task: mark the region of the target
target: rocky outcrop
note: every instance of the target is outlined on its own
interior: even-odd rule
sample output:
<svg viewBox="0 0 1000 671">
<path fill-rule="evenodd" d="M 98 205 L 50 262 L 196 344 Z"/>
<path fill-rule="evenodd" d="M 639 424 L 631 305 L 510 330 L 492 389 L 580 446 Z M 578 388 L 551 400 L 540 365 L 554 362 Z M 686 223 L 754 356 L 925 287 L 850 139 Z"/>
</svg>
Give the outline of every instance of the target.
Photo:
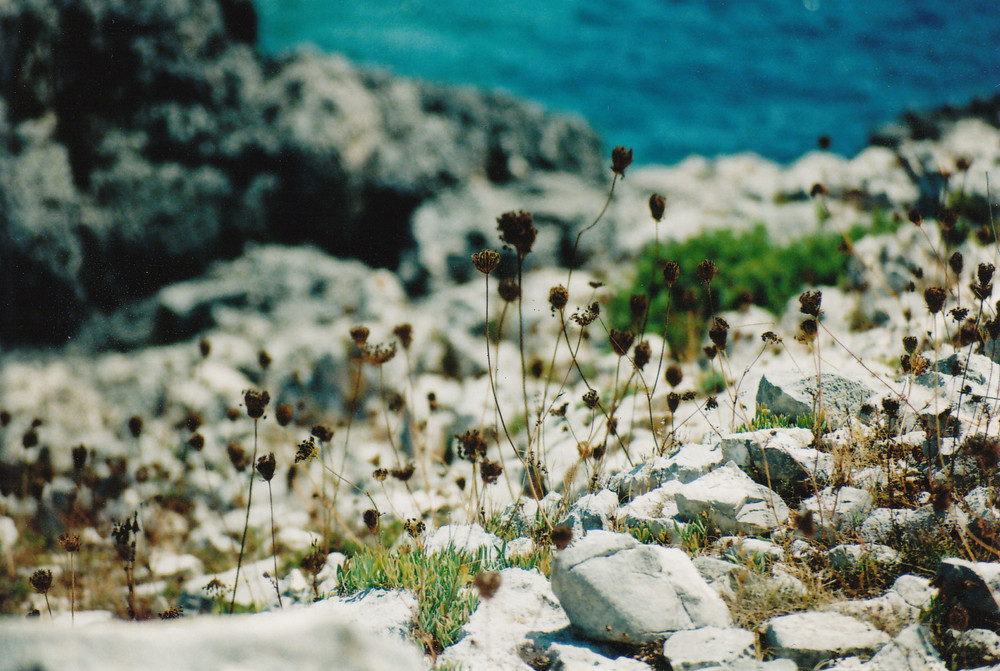
<svg viewBox="0 0 1000 671">
<path fill-rule="evenodd" d="M 336 254 L 394 268 L 403 249 L 412 244 L 409 216 L 422 201 L 450 187 L 474 179 L 499 183 L 537 171 L 564 171 L 593 178 L 602 168 L 597 137 L 583 121 L 555 116 L 505 95 L 425 84 L 359 68 L 338 57 L 299 51 L 273 60 L 255 52 L 256 14 L 249 0 L 73 0 L 0 3 L 0 306 L 4 310 L 0 338 L 9 342 L 56 342 L 73 333 L 89 308 L 112 309 L 165 283 L 197 274 L 213 259 L 237 254 L 245 240 L 310 241 Z"/>
</svg>

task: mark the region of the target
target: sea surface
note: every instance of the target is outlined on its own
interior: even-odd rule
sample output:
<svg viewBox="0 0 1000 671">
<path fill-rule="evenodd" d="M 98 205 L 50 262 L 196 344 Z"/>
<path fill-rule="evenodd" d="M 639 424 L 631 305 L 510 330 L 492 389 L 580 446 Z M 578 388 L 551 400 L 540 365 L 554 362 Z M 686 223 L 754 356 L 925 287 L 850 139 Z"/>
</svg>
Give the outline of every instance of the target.
<svg viewBox="0 0 1000 671">
<path fill-rule="evenodd" d="M 305 43 L 401 74 L 437 81 L 503 89 L 556 109 L 580 113 L 602 133 L 607 143 L 633 146 L 637 163 L 673 163 L 692 153 L 712 155 L 751 151 L 786 162 L 815 147 L 819 135 L 829 135 L 833 150 L 850 156 L 863 147 L 871 130 L 905 110 L 968 102 L 972 97 L 1000 94 L 1000 0 L 490 0 L 258 0 L 263 48 L 273 54 Z"/>
</svg>

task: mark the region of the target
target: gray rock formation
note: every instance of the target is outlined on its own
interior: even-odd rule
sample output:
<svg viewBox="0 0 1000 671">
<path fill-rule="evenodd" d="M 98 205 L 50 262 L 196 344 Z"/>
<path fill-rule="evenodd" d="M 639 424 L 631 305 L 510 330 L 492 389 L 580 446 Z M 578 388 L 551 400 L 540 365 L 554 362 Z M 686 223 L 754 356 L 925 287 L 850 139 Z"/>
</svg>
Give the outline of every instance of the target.
<svg viewBox="0 0 1000 671">
<path fill-rule="evenodd" d="M 768 374 L 761 378 L 756 397 L 758 407 L 767 408 L 772 414 L 785 416 L 793 421 L 803 416 L 813 414 L 817 402 L 825 420 L 836 427 L 857 418 L 861 405 L 867 402 L 873 391 L 862 382 L 831 373 L 822 374 L 820 386 L 815 375 L 805 378 L 796 373 Z"/>
<path fill-rule="evenodd" d="M 727 464 L 684 486 L 675 496 L 678 509 L 678 517 L 684 521 L 692 521 L 702 516 L 713 526 L 725 533 L 744 533 L 750 535 L 768 534 L 788 519 L 788 508 L 779 495 L 766 487 L 756 483 L 732 462 Z"/>
<path fill-rule="evenodd" d="M 776 617 L 766 622 L 762 627 L 762 644 L 770 655 L 793 659 L 801 669 L 812 669 L 822 662 L 840 657 L 865 655 L 869 656 L 881 649 L 890 640 L 887 635 L 860 621 L 850 617 L 833 613 L 805 612 Z"/>
</svg>

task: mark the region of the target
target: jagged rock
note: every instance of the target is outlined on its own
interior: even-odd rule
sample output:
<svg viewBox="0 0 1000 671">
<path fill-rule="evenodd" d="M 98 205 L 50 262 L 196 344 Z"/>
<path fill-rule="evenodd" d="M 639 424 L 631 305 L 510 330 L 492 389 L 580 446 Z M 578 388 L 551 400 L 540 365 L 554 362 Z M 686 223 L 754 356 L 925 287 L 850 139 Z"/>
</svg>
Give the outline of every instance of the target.
<svg viewBox="0 0 1000 671">
<path fill-rule="evenodd" d="M 877 508 L 871 512 L 858 529 L 858 536 L 866 543 L 876 543 L 899 547 L 901 543 L 914 542 L 921 542 L 920 537 L 939 530 L 941 519 L 931 511 L 925 510 Z"/>
<path fill-rule="evenodd" d="M 692 671 L 709 667 L 726 665 L 755 659 L 756 647 L 753 633 L 744 629 L 711 627 L 680 631 L 670 636 L 664 643 L 663 653 L 674 671 Z"/>
<path fill-rule="evenodd" d="M 833 456 L 807 446 L 813 441 L 812 432 L 806 429 L 771 429 L 731 435 L 723 437 L 720 443 L 723 461 L 733 461 L 751 476 L 754 480 L 783 494 L 799 494 L 829 480 L 833 464 Z"/>
<path fill-rule="evenodd" d="M 574 626 L 591 639 L 602 641 L 645 642 L 662 638 L 671 632 L 708 626 L 729 627 L 731 620 L 726 605 L 698 574 L 687 555 L 680 549 L 641 545 L 629 535 L 594 531 L 558 554 L 553 563 L 551 582 L 553 590 Z"/>
<path fill-rule="evenodd" d="M 633 528 L 644 526 L 653 534 L 658 536 L 665 534 L 671 539 L 671 544 L 675 543 L 674 539 L 679 536 L 676 528 L 679 523 L 674 519 L 678 511 L 674 497 L 683 485 L 679 481 L 673 480 L 665 483 L 652 491 L 638 496 L 618 509 L 616 516 L 626 527 Z"/>
<path fill-rule="evenodd" d="M 889 641 L 889 636 L 854 618 L 834 613 L 806 612 L 781 616 L 767 621 L 762 627 L 762 644 L 770 656 L 791 658 L 803 669 L 810 669 L 823 662 L 839 657 L 874 654 Z"/>
<path fill-rule="evenodd" d="M 136 627 L 134 623 L 114 621 L 74 627 L 67 624 L 12 622 L 0 627 L 0 640 L 4 653 L 0 668 L 6 671 L 29 668 L 47 671 L 70 668 L 87 671 L 101 669 L 150 669 L 154 671 L 181 668 L 205 671 L 231 667 L 236 661 L 241 669 L 262 670 L 292 665 L 304 669 L 325 669 L 331 659 L 337 660 L 338 668 L 353 671 L 373 671 L 388 668 L 416 671 L 425 667 L 416 647 L 380 630 L 382 621 L 341 611 L 332 600 L 310 606 L 245 616 L 183 618 L 150 626 Z"/>
<path fill-rule="evenodd" d="M 794 421 L 800 417 L 813 414 L 821 388 L 822 392 L 820 408 L 826 421 L 835 427 L 855 420 L 862 406 L 874 393 L 864 382 L 831 373 L 822 373 L 820 388 L 815 375 L 804 378 L 798 373 L 768 373 L 761 378 L 756 397 L 757 407 L 766 408 L 774 415 L 785 416 Z"/>
<path fill-rule="evenodd" d="M 437 528 L 424 540 L 424 550 L 429 553 L 441 552 L 449 549 L 453 549 L 473 555 L 483 551 L 487 557 L 495 558 L 498 550 L 502 543 L 498 537 L 485 531 L 477 524 L 470 524 L 466 525 L 448 525 Z"/>
<path fill-rule="evenodd" d="M 689 482 L 705 474 L 723 462 L 722 453 L 717 446 L 690 443 L 681 446 L 675 453 L 668 457 L 654 455 L 644 462 L 613 476 L 609 481 L 608 488 L 616 492 L 622 501 L 627 501 L 656 489 L 664 483 L 671 481 Z"/>
<path fill-rule="evenodd" d="M 819 492 L 819 496 L 812 496 L 802 502 L 802 512 L 809 511 L 813 512 L 813 520 L 816 533 L 823 540 L 833 540 L 840 533 L 852 534 L 865 520 L 869 516 L 872 506 L 872 496 L 868 491 L 851 487 L 842 487 L 836 490 L 827 488 Z"/>
<path fill-rule="evenodd" d="M 683 486 L 675 498 L 678 508 L 678 517 L 684 521 L 692 521 L 704 515 L 710 524 L 725 533 L 744 533 L 750 535 L 763 535 L 769 533 L 788 520 L 788 508 L 779 495 L 750 479 L 732 460 L 725 465 L 698 479 Z"/>
<path fill-rule="evenodd" d="M 613 492 L 605 489 L 593 494 L 588 494 L 581 497 L 572 505 L 566 516 L 560 523 L 569 526 L 573 531 L 575 537 L 581 536 L 588 531 L 601 529 L 608 530 L 618 508 L 618 496 Z"/>
<path fill-rule="evenodd" d="M 963 668 L 970 668 L 1000 664 L 1000 636 L 993 631 L 985 629 L 970 629 L 960 632 L 949 647 L 949 652 L 954 655 L 956 662 Z"/>
<path fill-rule="evenodd" d="M 709 556 L 697 556 L 692 561 L 696 569 L 701 576 L 709 585 L 714 590 L 721 596 L 733 601 L 737 598 L 735 591 L 739 583 L 745 582 L 749 578 L 751 573 L 745 566 Z"/>
<path fill-rule="evenodd" d="M 947 668 L 934 646 L 932 633 L 925 625 L 913 624 L 904 629 L 868 661 L 864 668 L 873 671 L 943 671 Z"/>
<path fill-rule="evenodd" d="M 889 546 L 876 544 L 858 545 L 841 544 L 836 546 L 828 551 L 828 556 L 830 563 L 836 570 L 850 574 L 855 574 L 870 568 L 885 568 L 893 566 L 899 562 L 899 553 Z"/>
</svg>

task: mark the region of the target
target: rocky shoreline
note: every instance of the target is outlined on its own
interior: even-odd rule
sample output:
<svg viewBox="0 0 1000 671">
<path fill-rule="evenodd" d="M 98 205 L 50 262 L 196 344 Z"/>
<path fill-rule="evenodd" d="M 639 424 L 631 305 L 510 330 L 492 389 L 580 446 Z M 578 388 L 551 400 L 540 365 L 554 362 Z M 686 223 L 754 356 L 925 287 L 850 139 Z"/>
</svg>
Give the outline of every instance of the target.
<svg viewBox="0 0 1000 671">
<path fill-rule="evenodd" d="M 238 661 L 242 668 L 326 668 L 334 657 L 346 668 L 578 669 L 893 669 L 1000 668 L 998 567 L 988 550 L 1000 527 L 995 475 L 1000 319 L 993 307 L 996 196 L 986 177 L 1000 175 L 1000 98 L 908 117 L 873 134 L 873 145 L 851 159 L 818 149 L 785 166 L 749 154 L 625 168 L 613 182 L 610 156 L 586 124 L 501 95 L 423 84 L 305 51 L 271 59 L 256 53 L 253 6 L 244 0 L 29 1 L 0 4 L 0 483 L 0 587 L 23 584 L 43 562 L 55 576 L 54 623 L 0 620 L 0 668 L 217 668 Z M 844 231 L 879 214 L 904 222 L 893 232 L 854 241 L 848 282 L 771 314 L 755 306 L 721 314 L 725 357 L 677 360 L 671 384 L 620 383 L 636 357 L 612 352 L 603 322 L 574 323 L 567 315 L 610 303 L 648 243 L 765 222 L 776 244 L 814 230 Z M 333 551 L 314 574 L 304 562 L 334 516 L 346 547 L 382 546 L 367 517 L 372 505 L 401 530 L 386 552 L 549 558 L 546 569 L 506 566 L 447 648 L 416 639 L 422 606 L 411 589 L 337 594 L 349 557 Z M 141 518 L 139 597 L 150 615 L 187 612 L 182 621 L 144 625 L 108 621 L 125 598 L 120 569 L 99 573 L 115 554 L 112 523 Z M 508 250 L 487 282 L 468 259 L 482 248 L 499 249 L 498 214 L 530 210 L 538 230 L 524 264 L 519 304 L 496 295 L 496 275 L 510 276 L 518 259 Z M 68 625 L 67 568 L 53 539 L 77 531 L 92 574 L 79 577 L 93 608 Z M 234 547 L 245 516 L 255 543 L 232 599 L 254 615 L 215 617 L 205 585 L 236 583 Z M 277 457 L 273 512 L 265 496 L 245 496 L 249 450 Z M 491 484 L 462 458 L 459 435 L 475 429 L 490 437 L 486 459 L 504 474 Z M 247 389 L 268 389 L 273 402 L 259 426 L 245 417 Z M 513 445 L 533 447 L 549 493 L 538 500 L 524 494 L 539 477 Z M 541 414 L 536 426 L 521 415 L 507 443 L 494 407 L 516 417 L 523 403 Z M 326 500 L 329 464 L 357 492 Z M 769 417 L 808 422 L 820 402 L 824 427 L 761 426 Z M 572 244 L 609 201 L 599 224 L 582 238 L 572 281 L 566 276 Z M 946 225 L 952 212 L 974 233 L 952 247 Z M 521 383 L 517 311 L 533 374 Z M 663 220 L 654 226 L 648 204 L 652 192 L 668 197 Z M 10 604 L 45 608 L 39 594 L 9 592 Z M 730 386 L 713 394 L 700 383 L 718 369 Z M 558 286 L 569 289 L 565 315 L 550 300 Z M 558 370 L 560 409 L 544 372 Z M 565 329 L 580 339 L 572 356 L 561 343 Z M 320 439 L 320 452 L 298 459 L 311 436 Z M 551 525 L 568 527 L 573 543 L 559 543 Z M 271 546 L 285 554 L 272 579 Z M 856 587 L 874 576 L 893 576 L 885 585 Z M 505 328 L 487 360 L 484 342 Z M 651 351 L 661 351 L 660 335 L 646 333 Z M 279 402 L 295 419 L 277 424 Z"/>
</svg>

